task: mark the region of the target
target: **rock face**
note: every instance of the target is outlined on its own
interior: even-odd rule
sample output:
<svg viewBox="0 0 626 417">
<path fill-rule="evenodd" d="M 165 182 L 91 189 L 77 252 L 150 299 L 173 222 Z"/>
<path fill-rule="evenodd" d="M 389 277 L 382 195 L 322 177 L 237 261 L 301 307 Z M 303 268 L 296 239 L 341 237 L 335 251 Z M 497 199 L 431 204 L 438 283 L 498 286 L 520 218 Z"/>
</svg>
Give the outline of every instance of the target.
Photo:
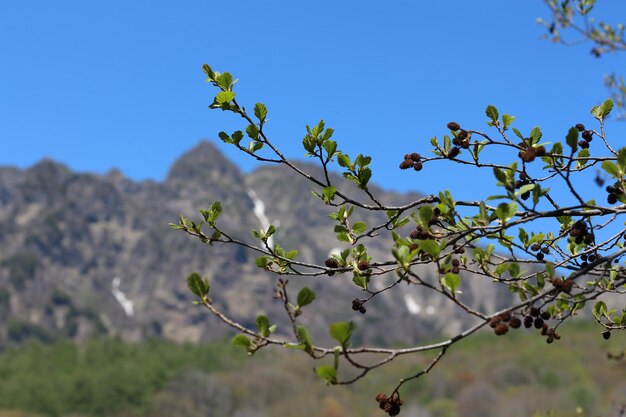
<svg viewBox="0 0 626 417">
<path fill-rule="evenodd" d="M 281 167 L 267 166 L 245 175 L 208 142 L 202 142 L 174 163 L 164 183 L 131 181 L 115 170 L 104 176 L 74 173 L 58 162 L 45 160 L 28 169 L 0 168 L 0 345 L 33 337 L 43 339 L 61 335 L 80 339 L 99 334 L 117 335 L 134 341 L 157 335 L 180 341 L 194 341 L 224 337 L 231 330 L 190 301 L 194 300 L 186 287 L 185 276 L 194 270 L 211 279 L 213 301 L 228 314 L 251 327 L 257 314 L 265 313 L 284 330 L 288 330 L 281 304 L 272 298 L 276 277 L 255 267 L 256 254 L 234 245 L 207 245 L 167 226 L 176 221 L 180 212 L 190 217 L 216 200 L 222 201 L 221 227 L 237 238 L 252 242 L 250 231 L 270 222 L 280 227 L 275 239 L 284 249 L 300 249 L 299 260 L 323 263 L 331 249 L 345 247 L 333 237 L 329 208 L 310 195 L 310 184 Z M 362 294 L 347 275 L 307 279 L 290 279 L 294 290 L 307 284 L 318 293 L 318 299 L 302 315 L 302 323 L 310 326 L 314 337 L 326 338 L 328 320 L 354 320 L 360 325 L 357 337 L 364 341 L 382 343 L 413 343 L 438 331 L 452 332 L 469 323 L 467 316 L 428 291 L 401 285 L 373 300 L 366 317 L 351 311 L 351 300 Z M 510 297 L 477 278 L 463 281 L 463 293 L 477 307 L 492 310 Z M 389 260 L 390 236 L 366 243 L 375 260 Z M 404 203 L 418 197 L 376 190 L 376 194 L 387 203 Z M 384 213 L 355 213 L 355 217 L 372 225 L 385 220 Z M 337 177 L 338 189 L 357 196 L 359 190 Z M 315 174 L 317 168 L 302 163 L 302 169 Z M 382 288 L 384 280 L 373 284 Z"/>
</svg>

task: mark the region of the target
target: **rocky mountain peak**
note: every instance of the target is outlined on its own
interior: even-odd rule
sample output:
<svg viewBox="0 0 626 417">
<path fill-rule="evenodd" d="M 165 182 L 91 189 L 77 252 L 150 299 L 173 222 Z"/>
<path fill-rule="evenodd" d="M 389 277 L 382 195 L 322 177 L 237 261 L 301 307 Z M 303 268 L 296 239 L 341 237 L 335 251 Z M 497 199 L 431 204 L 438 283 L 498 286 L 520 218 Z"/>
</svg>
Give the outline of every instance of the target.
<svg viewBox="0 0 626 417">
<path fill-rule="evenodd" d="M 230 161 L 210 142 L 204 140 L 177 159 L 171 167 L 167 176 L 166 182 L 172 184 L 184 182 L 198 182 L 203 183 L 207 181 L 227 177 L 236 177 L 243 178 L 239 168 Z"/>
</svg>

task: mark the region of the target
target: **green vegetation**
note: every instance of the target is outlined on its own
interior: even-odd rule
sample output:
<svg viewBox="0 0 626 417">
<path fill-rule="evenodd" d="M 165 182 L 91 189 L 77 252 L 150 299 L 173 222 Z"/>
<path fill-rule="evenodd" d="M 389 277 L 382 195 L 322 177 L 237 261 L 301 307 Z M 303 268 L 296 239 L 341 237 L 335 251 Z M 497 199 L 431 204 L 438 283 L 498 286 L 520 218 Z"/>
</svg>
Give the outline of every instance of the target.
<svg viewBox="0 0 626 417">
<path fill-rule="evenodd" d="M 302 417 L 375 416 L 381 413 L 373 399 L 381 384 L 391 384 L 398 372 L 419 369 L 432 359 L 432 354 L 404 357 L 353 385 L 330 388 L 320 384 L 307 358 L 294 352 L 278 355 L 262 350 L 249 359 L 236 347 L 223 343 L 194 346 L 154 340 L 139 344 L 131 344 L 115 339 L 92 340 L 81 345 L 66 341 L 58 341 L 51 344 L 31 343 L 0 353 L 0 411 L 0 417 L 18 417 L 29 412 L 42 416 L 136 416 L 155 417 L 186 416 L 295 416 Z M 421 379 L 403 388 L 404 409 L 428 411 L 433 417 L 558 415 L 563 416 L 607 416 L 620 403 L 626 384 L 626 361 L 607 358 L 607 353 L 618 354 L 626 345 L 626 335 L 619 333 L 606 342 L 599 336 L 597 328 L 585 322 L 567 328 L 561 344 L 546 344 L 545 339 L 537 334 L 512 334 L 503 339 L 486 332 L 461 342 L 448 352 L 448 366 L 434 369 L 433 378 Z"/>
</svg>

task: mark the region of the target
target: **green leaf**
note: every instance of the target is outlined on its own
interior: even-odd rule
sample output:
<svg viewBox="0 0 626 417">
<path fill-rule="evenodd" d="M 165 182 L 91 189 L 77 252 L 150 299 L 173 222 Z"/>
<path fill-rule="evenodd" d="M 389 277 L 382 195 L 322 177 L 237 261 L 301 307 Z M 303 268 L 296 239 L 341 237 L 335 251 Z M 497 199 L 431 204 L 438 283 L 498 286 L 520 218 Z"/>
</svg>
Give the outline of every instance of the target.
<svg viewBox="0 0 626 417">
<path fill-rule="evenodd" d="M 267 107 L 262 103 L 256 103 L 254 109 L 254 114 L 259 120 L 262 125 L 265 121 L 267 114 Z"/>
<path fill-rule="evenodd" d="M 508 182 L 508 178 L 506 174 L 500 169 L 496 167 L 494 167 L 493 170 L 495 176 L 498 181 L 504 185 L 506 185 Z"/>
<path fill-rule="evenodd" d="M 239 145 L 240 142 L 243 137 L 243 132 L 239 130 L 236 130 L 232 135 L 233 140 L 235 144 Z"/>
<path fill-rule="evenodd" d="M 591 110 L 592 115 L 598 120 L 601 121 L 610 113 L 614 105 L 613 100 L 611 99 L 606 99 L 602 104 L 598 106 L 594 106 Z"/>
<path fill-rule="evenodd" d="M 355 328 L 355 324 L 351 321 L 349 322 L 338 322 L 330 324 L 330 333 L 331 337 L 342 345 L 342 347 L 345 347 Z"/>
<path fill-rule="evenodd" d="M 306 327 L 301 325 L 297 325 L 296 328 L 296 332 L 297 338 L 300 344 L 302 349 L 308 353 L 313 353 L 313 348 L 311 339 Z"/>
<path fill-rule="evenodd" d="M 366 167 L 359 170 L 359 184 L 361 188 L 365 188 L 367 185 L 372 175 L 372 173 L 371 169 Z"/>
<path fill-rule="evenodd" d="M 332 201 L 335 195 L 337 190 L 334 186 L 329 186 L 322 189 L 322 193 L 324 197 L 324 202 L 328 203 Z"/>
<path fill-rule="evenodd" d="M 617 156 L 618 165 L 620 168 L 622 172 L 626 170 L 626 147 L 625 147 L 618 149 L 618 158 Z"/>
<path fill-rule="evenodd" d="M 517 203 L 512 202 L 510 203 L 502 203 L 497 206 L 496 211 L 496 215 L 502 222 L 506 222 L 516 214 L 518 207 Z"/>
<path fill-rule="evenodd" d="M 442 282 L 443 284 L 450 292 L 454 293 L 460 284 L 460 279 L 459 275 L 452 273 L 448 273 L 443 277 Z"/>
<path fill-rule="evenodd" d="M 429 226 L 429 222 L 432 220 L 433 216 L 433 208 L 429 205 L 424 205 L 419 208 L 419 215 L 420 223 L 424 228 L 428 228 Z"/>
<path fill-rule="evenodd" d="M 438 244 L 433 240 L 427 239 L 429 240 L 423 240 L 419 242 L 419 249 L 435 258 L 439 256 L 440 252 L 440 248 Z"/>
<path fill-rule="evenodd" d="M 523 135 L 522 134 L 517 128 L 514 128 L 512 129 L 515 134 L 519 139 L 523 141 L 525 140 Z"/>
<path fill-rule="evenodd" d="M 327 365 L 322 365 L 315 368 L 316 375 L 327 382 L 329 384 L 336 384 L 337 380 L 337 371 L 334 367 Z"/>
<path fill-rule="evenodd" d="M 355 234 L 360 234 L 366 231 L 367 229 L 367 225 L 366 223 L 362 221 L 357 221 L 352 227 L 352 232 Z"/>
<path fill-rule="evenodd" d="M 204 72 L 207 76 L 207 81 L 213 81 L 215 78 L 215 74 L 211 67 L 207 64 L 203 64 L 202 68 Z"/>
<path fill-rule="evenodd" d="M 517 195 L 521 195 L 534 189 L 537 185 L 538 184 L 527 184 L 523 186 L 516 192 Z"/>
<path fill-rule="evenodd" d="M 338 154 L 337 157 L 338 164 L 342 167 L 347 168 L 351 168 L 351 162 L 349 156 L 345 154 Z"/>
<path fill-rule="evenodd" d="M 369 275 L 364 275 L 355 273 L 353 276 L 353 282 L 359 287 L 367 290 L 367 286 L 370 280 L 370 279 Z"/>
<path fill-rule="evenodd" d="M 250 338 L 242 334 L 238 334 L 240 335 L 237 335 L 232 339 L 231 343 L 235 346 L 248 350 L 252 347 L 252 342 Z"/>
<path fill-rule="evenodd" d="M 531 143 L 534 144 L 538 143 L 542 136 L 542 133 L 539 127 L 534 127 L 531 131 L 530 135 Z"/>
<path fill-rule="evenodd" d="M 604 170 L 612 176 L 616 178 L 620 178 L 622 177 L 622 173 L 618 167 L 617 165 L 610 161 L 603 161 L 601 165 Z"/>
<path fill-rule="evenodd" d="M 187 284 L 192 293 L 200 298 L 203 298 L 208 295 L 210 288 L 209 283 L 207 279 L 202 279 L 198 273 L 194 272 L 188 276 L 187 280 Z"/>
<path fill-rule="evenodd" d="M 587 158 L 591 155 L 589 149 L 583 149 L 579 151 L 577 156 L 580 160 L 578 161 L 577 166 L 579 169 L 585 166 L 588 160 Z"/>
<path fill-rule="evenodd" d="M 572 152 L 576 152 L 578 145 L 578 140 L 579 134 L 578 130 L 574 127 L 570 128 L 566 137 L 566 143 L 572 148 Z"/>
<path fill-rule="evenodd" d="M 264 315 L 259 315 L 256 319 L 256 326 L 260 335 L 264 337 L 268 337 L 270 334 L 270 323 L 268 317 Z"/>
<path fill-rule="evenodd" d="M 316 296 L 316 294 L 306 286 L 299 291 L 297 298 L 297 302 L 298 306 L 302 307 L 307 305 L 311 303 L 315 300 Z"/>
<path fill-rule="evenodd" d="M 504 130 L 508 129 L 508 128 L 516 118 L 517 117 L 509 115 L 507 114 L 502 115 L 503 127 Z"/>
<path fill-rule="evenodd" d="M 227 134 L 224 132 L 222 131 L 218 133 L 218 137 L 224 142 L 228 144 L 232 144 L 234 142 L 232 138 Z"/>
<path fill-rule="evenodd" d="M 221 91 L 216 95 L 215 99 L 218 104 L 230 103 L 235 97 L 235 93 L 231 91 Z"/>
<path fill-rule="evenodd" d="M 255 140 L 258 139 L 259 133 L 258 127 L 254 124 L 251 124 L 246 128 L 246 132 L 247 134 L 250 138 Z"/>
<path fill-rule="evenodd" d="M 492 123 L 495 125 L 498 121 L 499 115 L 498 111 L 496 107 L 492 105 L 488 105 L 485 111 L 486 116 L 490 118 Z"/>
<path fill-rule="evenodd" d="M 223 90 L 227 91 L 231 89 L 231 87 L 234 83 L 233 82 L 233 78 L 231 74 L 227 72 L 225 72 L 216 77 L 215 81 L 218 86 Z"/>
</svg>

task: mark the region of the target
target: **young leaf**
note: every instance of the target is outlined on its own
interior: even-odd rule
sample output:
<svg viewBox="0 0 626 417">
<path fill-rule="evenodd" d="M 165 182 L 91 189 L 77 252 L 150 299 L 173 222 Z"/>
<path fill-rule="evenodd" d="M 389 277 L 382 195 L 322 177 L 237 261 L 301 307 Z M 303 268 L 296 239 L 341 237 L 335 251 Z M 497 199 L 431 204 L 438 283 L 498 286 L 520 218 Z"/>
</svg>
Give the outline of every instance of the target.
<svg viewBox="0 0 626 417">
<path fill-rule="evenodd" d="M 570 128 L 566 137 L 566 143 L 572 148 L 572 152 L 576 152 L 578 145 L 578 138 L 579 134 L 578 130 L 574 127 Z"/>
<path fill-rule="evenodd" d="M 337 371 L 334 367 L 327 365 L 322 365 L 315 368 L 316 375 L 327 382 L 329 384 L 335 384 L 337 381 Z"/>
<path fill-rule="evenodd" d="M 331 337 L 345 347 L 355 328 L 355 324 L 351 321 L 349 322 L 338 322 L 330 324 L 330 333 Z"/>
<path fill-rule="evenodd" d="M 498 111 L 496 107 L 492 105 L 488 105 L 485 111 L 485 113 L 490 119 L 492 124 L 494 125 L 498 122 L 499 115 Z"/>
<path fill-rule="evenodd" d="M 443 278 L 442 282 L 445 287 L 452 293 L 455 293 L 456 290 L 460 284 L 460 279 L 459 275 L 452 273 L 447 273 Z"/>
<path fill-rule="evenodd" d="M 299 324 L 296 328 L 296 332 L 297 338 L 300 344 L 301 349 L 308 353 L 312 353 L 313 349 L 312 342 L 306 327 Z"/>
<path fill-rule="evenodd" d="M 315 300 L 316 296 L 316 294 L 306 286 L 299 291 L 297 298 L 297 303 L 299 307 L 302 307 L 307 305 L 311 303 Z"/>
<path fill-rule="evenodd" d="M 254 109 L 254 115 L 258 118 L 260 123 L 263 124 L 265 121 L 267 114 L 267 110 L 266 106 L 262 103 L 256 103 Z"/>
<path fill-rule="evenodd" d="M 260 335 L 264 337 L 268 337 L 270 334 L 270 323 L 268 317 L 264 315 L 259 315 L 256 319 L 256 326 Z"/>
<path fill-rule="evenodd" d="M 248 350 L 252 347 L 252 342 L 250 338 L 242 334 L 239 334 L 232 339 L 231 343 L 235 346 Z"/>
<path fill-rule="evenodd" d="M 360 234 L 366 231 L 367 229 L 367 225 L 366 223 L 362 221 L 357 221 L 352 227 L 352 232 L 355 234 Z"/>
<path fill-rule="evenodd" d="M 208 295 L 210 288 L 209 283 L 207 279 L 202 279 L 198 273 L 194 272 L 188 276 L 187 280 L 187 284 L 192 293 L 200 298 L 203 298 Z"/>
</svg>

